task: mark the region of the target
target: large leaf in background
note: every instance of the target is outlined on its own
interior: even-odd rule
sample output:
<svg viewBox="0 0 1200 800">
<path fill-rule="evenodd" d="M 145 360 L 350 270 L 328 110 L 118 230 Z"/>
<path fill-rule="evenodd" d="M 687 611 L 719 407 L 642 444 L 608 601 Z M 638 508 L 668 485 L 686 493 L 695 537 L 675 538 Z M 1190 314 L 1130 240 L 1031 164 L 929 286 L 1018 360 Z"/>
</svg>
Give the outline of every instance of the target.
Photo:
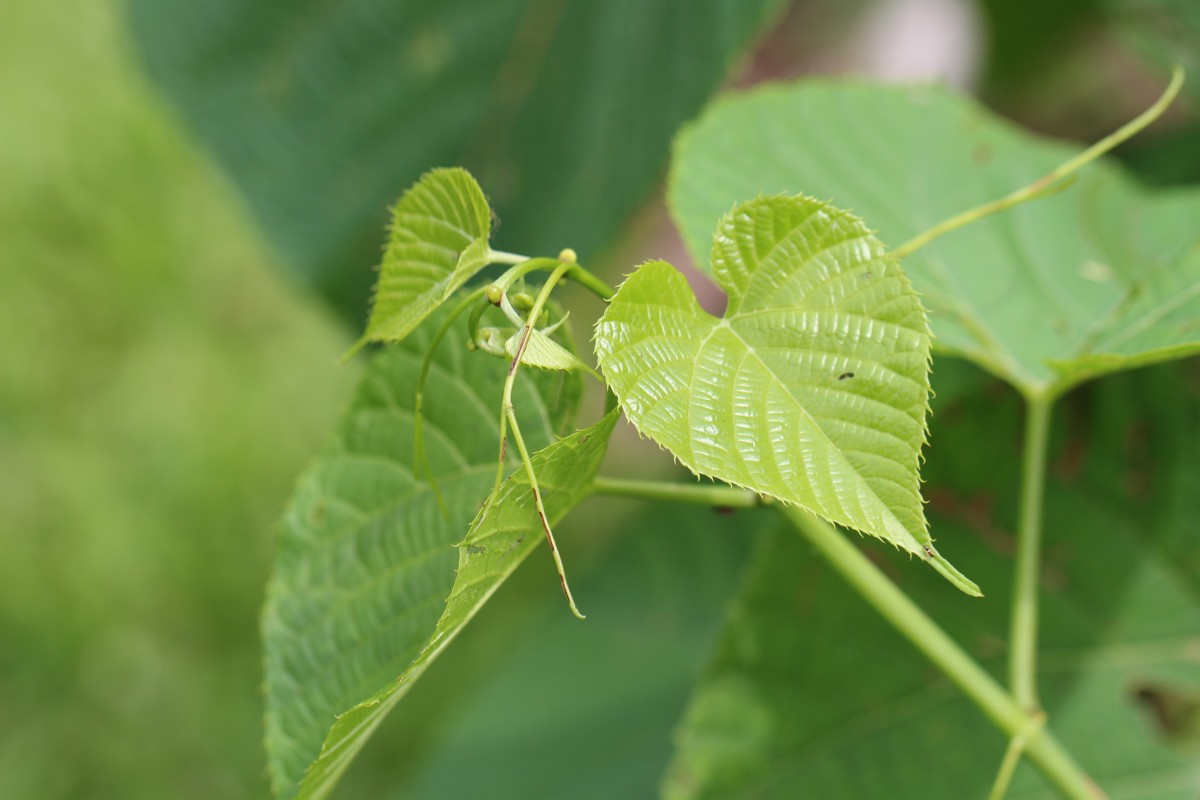
<svg viewBox="0 0 1200 800">
<path fill-rule="evenodd" d="M 464 164 L 479 178 L 504 222 L 505 241 L 519 253 L 555 253 L 566 244 L 587 255 L 609 244 L 622 220 L 649 190 L 665 160 L 670 137 L 724 79 L 739 51 L 779 6 L 780 0 L 609 0 L 605 2 L 521 0 L 357 0 L 339 3 L 223 0 L 184 4 L 129 0 L 132 25 L 150 75 L 163 86 L 194 130 L 223 163 L 276 244 L 296 269 L 356 321 L 363 312 L 385 207 L 432 165 Z"/>
<path fill-rule="evenodd" d="M 1062 194 L 1014 208 L 950 233 L 906 258 L 904 267 L 929 310 L 936 345 L 969 358 L 1027 392 L 1059 390 L 1095 375 L 1200 351 L 1200 190 L 1147 191 L 1107 162 L 1088 166 L 1077 183 Z M 1075 153 L 1074 148 L 1040 139 L 1007 124 L 965 98 L 937 88 L 907 88 L 828 82 L 770 87 L 720 102 L 678 139 L 670 187 L 670 205 L 693 255 L 700 256 L 710 224 L 733 202 L 772 192 L 806 192 L 855 211 L 893 248 L 942 220 L 1034 181 Z"/>
<path fill-rule="evenodd" d="M 1041 692 L 1051 728 L 1113 799 L 1194 800 L 1200 787 L 1200 547 L 1193 532 L 1200 505 L 1194 489 L 1200 479 L 1200 421 L 1195 390 L 1180 392 L 1180 369 L 1161 367 L 1107 382 L 1070 401 L 1072 437 L 1058 450 L 1045 521 L 1051 540 L 1042 579 Z M 818 797 L 842 800 L 879 797 L 933 800 L 985 797 L 1007 743 L 993 725 L 789 532 L 782 532 L 760 552 L 679 733 L 666 793 L 669 798 Z M 995 474 L 1016 474 L 1020 403 L 988 394 L 936 419 L 928 468 L 933 527 L 956 541 L 956 560 L 997 589 L 981 604 L 946 596 L 945 587 L 898 562 L 884 565 L 924 607 L 938 607 L 937 618 L 959 642 L 996 674 L 1004 669 L 1012 546 L 1011 529 L 1016 485 L 997 488 Z M 1049 800 L 1057 795 L 1026 764 L 1007 796 L 1016 800 Z"/>
<path fill-rule="evenodd" d="M 777 521 L 769 511 L 723 515 L 702 507 L 661 504 L 646 505 L 601 498 L 590 500 L 568 519 L 572 535 L 571 582 L 590 615 L 582 625 L 563 610 L 562 597 L 544 591 L 554 569 L 536 553 L 531 563 L 516 572 L 401 704 L 406 726 L 383 726 L 339 788 L 344 797 L 444 800 L 450 798 L 597 800 L 652 798 L 670 754 L 670 736 L 708 652 L 757 535 Z"/>
<path fill-rule="evenodd" d="M 918 471 L 928 406 L 929 333 L 923 308 L 899 265 L 856 217 L 808 197 L 772 197 L 741 204 L 722 219 L 713 238 L 712 270 L 729 303 L 720 320 L 701 309 L 685 277 L 666 262 L 645 263 L 623 283 L 598 323 L 593 337 L 599 364 L 630 422 L 695 472 L 794 503 L 844 525 L 878 537 L 930 562 L 965 590 L 979 591 L 941 561 L 931 546 L 923 513 Z"/>
<path fill-rule="evenodd" d="M 526 473 L 520 469 L 505 482 L 497 499 L 473 522 L 465 540 L 458 544 L 458 567 L 443 613 L 411 665 L 394 681 L 338 717 L 326 738 L 319 757 L 304 776 L 298 796 L 305 798 L 325 797 L 383 719 L 430 664 L 455 637 L 532 550 L 544 540 L 543 529 Z M 572 508 L 588 496 L 618 414 L 614 410 L 596 425 L 555 442 L 532 456 L 531 462 L 538 480 L 549 525 L 556 525 Z"/>
<path fill-rule="evenodd" d="M 374 360 L 350 409 L 314 465 L 301 478 L 285 517 L 263 620 L 266 655 L 267 739 L 275 791 L 290 797 L 307 766 L 316 758 L 334 718 L 380 690 L 415 661 L 434 631 L 455 578 L 454 544 L 461 540 L 493 482 L 498 441 L 499 400 L 506 371 L 501 362 L 448 345 L 441 347 L 426 389 L 426 451 L 450 514 L 443 517 L 429 484 L 413 479 L 413 392 L 429 333 L 427 326 Z M 569 425 L 579 388 L 577 376 L 530 371 L 521 375 L 513 400 L 532 449 L 546 448 Z M 561 502 L 547 493 L 547 504 L 563 511 Z M 466 339 L 465 322 L 458 333 Z"/>
</svg>

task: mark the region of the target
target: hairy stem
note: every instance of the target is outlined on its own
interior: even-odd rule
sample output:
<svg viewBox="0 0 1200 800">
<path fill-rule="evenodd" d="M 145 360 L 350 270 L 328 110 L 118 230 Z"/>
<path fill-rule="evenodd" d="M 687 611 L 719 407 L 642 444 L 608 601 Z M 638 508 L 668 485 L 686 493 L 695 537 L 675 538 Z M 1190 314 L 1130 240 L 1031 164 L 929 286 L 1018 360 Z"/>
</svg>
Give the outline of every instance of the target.
<svg viewBox="0 0 1200 800">
<path fill-rule="evenodd" d="M 1135 135 L 1157 119 L 1176 97 L 1183 83 L 1183 69 L 1176 65 L 1169 84 L 1157 101 L 1142 114 L 1037 180 L 1001 198 L 963 212 L 937 224 L 892 251 L 896 257 L 902 259 L 942 235 L 983 218 L 1025 202 L 1058 193 L 1068 186 L 1061 180 Z"/>
<path fill-rule="evenodd" d="M 1050 419 L 1054 400 L 1046 396 L 1034 395 L 1026 398 L 1027 411 L 1023 445 L 1014 584 L 1010 629 L 1009 656 L 1009 681 L 1015 698 L 1024 710 L 1034 713 L 1039 707 L 1036 682 L 1039 583 L 1043 494 Z"/>
</svg>

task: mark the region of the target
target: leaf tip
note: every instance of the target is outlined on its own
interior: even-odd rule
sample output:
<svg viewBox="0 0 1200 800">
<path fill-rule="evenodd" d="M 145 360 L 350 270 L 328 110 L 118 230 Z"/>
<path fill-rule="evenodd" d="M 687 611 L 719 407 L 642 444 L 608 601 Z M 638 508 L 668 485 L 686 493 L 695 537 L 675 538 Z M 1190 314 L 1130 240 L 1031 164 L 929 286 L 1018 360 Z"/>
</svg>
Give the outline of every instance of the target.
<svg viewBox="0 0 1200 800">
<path fill-rule="evenodd" d="M 952 565 L 931 546 L 925 544 L 922 558 L 930 564 L 933 568 L 953 585 L 965 594 L 972 597 L 982 598 L 984 595 L 979 586 L 960 572 Z"/>
</svg>

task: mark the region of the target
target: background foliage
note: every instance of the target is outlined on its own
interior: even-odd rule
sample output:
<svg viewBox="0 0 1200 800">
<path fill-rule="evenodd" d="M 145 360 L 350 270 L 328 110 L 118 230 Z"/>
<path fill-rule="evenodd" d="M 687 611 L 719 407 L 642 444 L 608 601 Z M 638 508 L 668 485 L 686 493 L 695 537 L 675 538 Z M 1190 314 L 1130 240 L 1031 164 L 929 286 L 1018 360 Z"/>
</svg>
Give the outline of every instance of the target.
<svg viewBox="0 0 1200 800">
<path fill-rule="evenodd" d="M 296 126 L 323 108 L 299 103 L 254 132 L 259 147 L 239 149 L 219 125 L 243 125 L 255 31 L 238 18 L 163 17 L 175 4 L 18 0 L 0 8 L 0 414 L 0 709 L 0 797 L 265 797 L 258 619 L 278 515 L 298 475 L 349 397 L 360 368 L 333 366 L 356 332 L 337 319 L 359 319 L 386 206 L 423 168 L 462 160 L 464 133 L 427 151 L 404 143 L 424 129 L 386 104 L 395 86 L 363 80 L 350 115 L 304 140 Z M 679 790 L 712 709 L 710 689 L 731 671 L 752 668 L 720 622 L 754 606 L 756 565 L 772 547 L 769 518 L 591 500 L 567 531 L 576 594 L 587 599 L 588 623 L 567 617 L 547 563 L 521 569 L 407 698 L 403 723 L 387 726 L 346 779 L 344 796 L 650 796 L 669 761 L 672 790 Z M 1049 520 L 1048 671 L 1066 739 L 1109 766 L 1124 796 L 1181 797 L 1197 749 L 1193 619 L 1196 603 L 1200 380 L 1194 361 L 1113 378 L 1072 395 L 1056 416 L 1055 483 L 1066 490 Z M 545 130 L 545 137 L 473 127 L 479 147 L 555 167 L 522 184 L 502 159 L 478 172 L 501 202 L 504 235 L 530 249 L 573 245 L 592 263 L 656 182 L 670 134 L 718 84 L 848 65 L 857 16 L 872 5 L 805 2 L 781 18 L 769 2 L 741 21 L 712 16 L 707 49 L 693 47 L 703 28 L 679 29 L 680 41 L 617 57 L 607 45 L 631 19 L 631 3 L 598 24 L 567 3 L 567 46 L 550 45 L 545 77 L 524 100 L 572 100 L 574 108 L 521 116 L 507 99 L 500 116 Z M 1069 3 L 1050 35 L 1017 52 L 1004 32 L 1031 30 L 1028 3 L 982 3 L 984 57 L 977 85 L 992 105 L 1038 130 L 1091 139 L 1142 106 L 1160 77 L 1141 65 L 1141 53 L 1159 54 L 1152 30 L 1119 27 L 1107 8 L 1159 8 L 1152 20 L 1188 11 L 1188 3 Z M 869 632 L 870 653 L 901 667 L 919 701 L 896 703 L 857 640 L 829 634 L 835 624 L 839 585 L 803 552 L 788 554 L 800 576 L 793 604 L 800 643 L 821 642 L 814 670 L 849 661 L 862 667 L 863 695 L 832 698 L 857 715 L 839 739 L 807 740 L 803 718 L 785 733 L 810 759 L 771 785 L 817 774 L 835 796 L 858 797 L 888 767 L 897 735 L 944 742 L 977 724 L 968 713 L 936 719 L 926 709 L 959 703 L 907 648 Z M 962 569 L 1002 599 L 1015 474 L 986 454 L 1015 458 L 1015 400 L 979 374 L 938 361 L 927 490 L 935 535 L 964 543 Z M 1149 181 L 1178 183 L 1198 178 L 1195 117 L 1185 108 L 1123 154 Z M 976 655 L 995 653 L 995 628 L 967 628 L 978 605 L 898 562 L 889 568 L 924 594 Z M 653 237 L 659 212 L 651 204 L 609 265 L 610 277 L 672 246 Z M 1106 563 L 1138 565 L 1112 577 L 1119 589 L 1085 595 L 1092 626 L 1076 630 L 1079 590 L 1068 579 Z M 668 52 L 719 52 L 701 71 L 704 85 L 676 96 L 661 88 L 689 66 Z M 202 110 L 163 100 L 204 88 L 180 84 L 182 73 L 229 87 Z M 1128 646 L 1126 633 L 1154 622 L 1185 657 Z M 1113 690 L 1096 706 L 1071 654 L 1083 648 Z M 669 113 L 646 124 L 657 145 L 626 161 L 630 132 L 661 104 Z M 939 791 L 952 798 L 976 785 L 941 754 Z M 646 471 L 646 454 L 621 441 L 606 472 Z M 770 748 L 731 754 L 710 777 L 717 783 L 748 760 L 773 764 Z M 776 26 L 728 80 L 724 71 L 760 24 Z M 1138 731 L 1146 749 L 1110 761 L 1115 731 Z M 881 772 L 836 770 L 847 752 L 871 752 Z M 164 31 L 182 22 L 213 45 L 192 50 Z M 310 80 L 338 74 L 333 51 L 304 67 Z M 367 23 L 389 29 L 360 2 L 345 37 Z M 436 38 L 406 52 L 419 60 L 445 58 Z M 980 404 L 1005 422 L 977 430 L 970 409 Z M 409 153 L 422 154 L 383 177 L 371 165 Z M 496 32 L 501 26 L 454 3 L 457 17 Z M 353 127 L 366 118 L 379 145 L 364 149 Z M 363 53 L 402 51 L 385 34 Z M 1036 777 L 1023 775 L 1020 796 L 1039 797 Z M 669 735 L 682 718 L 688 723 L 673 757 Z M 316 279 L 332 263 L 346 286 Z M 317 283 L 334 304 L 317 301 L 305 284 Z M 897 778 L 897 797 L 924 795 Z M 571 204 L 546 189 L 567 182 Z M 1187 49 L 1187 27 L 1167 25 Z M 742 600 L 731 612 L 724 603 L 741 586 Z M 379 131 L 395 131 L 394 153 Z"/>
</svg>

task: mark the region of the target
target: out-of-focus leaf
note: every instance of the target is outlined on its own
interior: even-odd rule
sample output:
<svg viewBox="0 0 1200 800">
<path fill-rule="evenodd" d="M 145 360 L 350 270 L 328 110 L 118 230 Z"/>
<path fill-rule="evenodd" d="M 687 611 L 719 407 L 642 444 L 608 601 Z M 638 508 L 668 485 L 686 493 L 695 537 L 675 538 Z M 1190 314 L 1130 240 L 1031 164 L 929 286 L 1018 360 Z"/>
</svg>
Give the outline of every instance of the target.
<svg viewBox="0 0 1200 800">
<path fill-rule="evenodd" d="M 881 539 L 931 562 L 965 591 L 979 591 L 936 556 L 927 532 L 920 493 L 918 468 L 928 405 L 929 332 L 923 308 L 899 265 L 855 216 L 805 197 L 770 197 L 740 205 L 722 219 L 713 238 L 712 271 L 718 283 L 728 294 L 728 307 L 720 320 L 702 311 L 684 276 L 664 261 L 644 264 L 622 284 L 595 328 L 594 344 L 604 375 L 630 421 L 694 471 L 805 507 L 824 517 Z"/>
<path fill-rule="evenodd" d="M 424 327 L 374 360 L 349 411 L 315 464 L 302 477 L 286 514 L 263 620 L 266 653 L 267 737 L 274 789 L 282 796 L 293 795 L 307 767 L 316 759 L 334 719 L 374 695 L 421 659 L 423 665 L 440 649 L 427 646 L 436 629 L 444 644 L 454 631 L 437 625 L 456 577 L 453 544 L 460 541 L 491 487 L 496 465 L 499 403 L 506 370 L 496 361 L 446 345 L 439 350 L 425 393 L 425 449 L 449 513 L 444 516 L 429 484 L 413 477 L 413 394 L 429 332 Z M 572 447 L 553 438 L 569 425 L 578 393 L 577 375 L 531 371 L 520 375 L 513 400 L 531 449 Z M 338 740 L 346 750 L 323 753 L 321 764 L 342 767 L 370 730 L 348 737 L 341 722 Z M 561 492 L 547 491 L 547 503 L 560 517 L 567 507 Z M 315 777 L 334 779 L 339 769 L 321 770 Z M 467 335 L 465 320 L 458 329 L 463 341 Z M 548 472 L 551 485 L 564 480 Z M 562 491 L 578 492 L 573 484 Z"/>
<path fill-rule="evenodd" d="M 389 235 L 372 300 L 372 310 L 363 341 L 398 342 L 410 333 L 431 313 L 489 262 L 490 250 L 488 242 L 491 226 L 491 213 L 482 191 L 471 175 L 462 168 L 432 170 L 405 193 L 393 209 Z"/>
<path fill-rule="evenodd" d="M 1192 800 L 1200 789 L 1200 761 L 1189 747 L 1187 705 L 1200 689 L 1200 548 L 1194 536 L 1200 431 L 1196 393 L 1180 391 L 1179 370 L 1160 368 L 1150 377 L 1145 371 L 1096 386 L 1070 420 L 1071 437 L 1056 453 L 1046 516 L 1047 558 L 1042 577 L 1040 685 L 1051 728 L 1114 800 L 1152 797 L 1158 800 Z M 867 797 L 932 800 L 984 797 L 1007 743 L 987 719 L 807 550 L 794 533 L 782 530 L 758 555 L 711 663 L 689 706 L 666 785 L 668 798 L 811 797 L 852 800 Z M 985 667 L 1001 672 L 1008 612 L 1014 484 L 998 492 L 994 474 L 1016 474 L 1019 405 L 1011 394 L 1004 402 L 980 396 L 943 428 L 936 422 L 930 464 L 933 528 L 956 542 L 956 560 L 996 588 L 984 602 L 967 603 L 946 594 L 943 586 L 890 560 L 884 565 Z M 1049 800 L 1057 796 L 1033 768 L 1021 766 L 1008 798 Z"/>
<path fill-rule="evenodd" d="M 375 729 L 416 680 L 534 548 L 543 540 L 543 529 L 525 471 L 518 471 L 505 482 L 497 499 L 473 522 L 465 540 L 458 545 L 458 569 L 443 613 L 411 665 L 396 679 L 340 716 L 330 730 L 319 756 L 304 776 L 298 795 L 303 798 L 325 798 Z M 540 486 L 549 524 L 554 525 L 590 493 L 592 480 L 598 468 L 617 417 L 615 410 L 594 426 L 553 443 L 534 455 L 531 461 Z"/>
<path fill-rule="evenodd" d="M 431 165 L 463 164 L 479 178 L 504 222 L 505 241 L 519 253 L 555 253 L 566 243 L 587 254 L 609 245 L 620 223 L 649 190 L 664 162 L 671 136 L 724 80 L 737 54 L 782 4 L 777 0 L 608 0 L 599 3 L 582 0 L 356 0 L 344 3 L 220 0 L 184 4 L 129 0 L 132 27 L 149 73 L 166 91 L 190 126 L 224 165 L 271 237 L 297 271 L 355 321 L 363 312 L 385 207 Z"/>
<path fill-rule="evenodd" d="M 347 796 L 420 800 L 466 797 L 597 800 L 652 797 L 670 754 L 670 736 L 711 645 L 754 540 L 776 517 L 767 511 L 723 515 L 706 508 L 657 504 L 648 507 L 604 499 L 589 500 L 571 520 L 571 584 L 590 612 L 584 625 L 563 612 L 561 599 L 542 590 L 554 571 L 537 558 L 511 578 L 404 703 L 404 712 L 429 718 L 429 731 L 421 742 L 398 742 L 384 729 L 362 756 L 380 772 L 371 783 L 357 779 L 365 772 L 358 765 L 346 779 Z M 403 752 L 408 769 L 396 766 L 396 753 Z"/>
<path fill-rule="evenodd" d="M 1061 391 L 1087 378 L 1200 351 L 1200 190 L 1147 191 L 1107 161 L 1089 165 L 1068 191 L 997 214 L 941 237 L 905 259 L 904 267 L 928 307 L 936 345 L 970 359 L 1027 392 Z M 827 82 L 770 87 L 720 102 L 679 138 L 669 191 L 672 209 L 693 254 L 701 254 L 711 221 L 733 202 L 766 193 L 802 191 L 854 210 L 894 248 L 942 220 L 1029 184 L 1075 154 L 1073 148 L 1040 139 L 1007 124 L 965 98 L 935 87 L 910 88 Z"/>
</svg>

